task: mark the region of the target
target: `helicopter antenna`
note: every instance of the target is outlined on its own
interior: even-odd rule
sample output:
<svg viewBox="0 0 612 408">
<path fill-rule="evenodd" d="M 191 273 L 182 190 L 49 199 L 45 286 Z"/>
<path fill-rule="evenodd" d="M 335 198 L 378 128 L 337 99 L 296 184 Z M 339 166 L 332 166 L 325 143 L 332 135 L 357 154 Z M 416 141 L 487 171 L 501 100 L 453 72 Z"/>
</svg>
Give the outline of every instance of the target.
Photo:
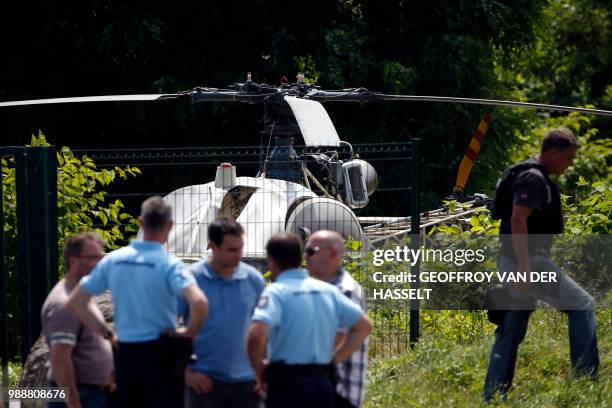
<svg viewBox="0 0 612 408">
<path fill-rule="evenodd" d="M 264 164 L 261 173 L 262 176 L 265 177 L 267 170 L 269 162 L 269 156 L 271 141 L 273 133 L 274 128 L 274 124 L 273 122 L 270 126 L 269 138 L 266 151 Z"/>
</svg>

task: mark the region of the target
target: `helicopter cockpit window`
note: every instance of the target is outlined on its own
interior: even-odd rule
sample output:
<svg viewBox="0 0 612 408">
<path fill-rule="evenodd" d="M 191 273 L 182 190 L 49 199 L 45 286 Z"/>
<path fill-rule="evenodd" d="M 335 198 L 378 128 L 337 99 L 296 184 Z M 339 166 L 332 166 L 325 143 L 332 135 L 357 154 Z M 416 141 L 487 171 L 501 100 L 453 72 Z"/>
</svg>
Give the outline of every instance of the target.
<svg viewBox="0 0 612 408">
<path fill-rule="evenodd" d="M 366 205 L 369 201 L 367 192 L 365 179 L 360 164 L 352 161 L 350 162 L 344 163 L 343 168 L 345 173 L 345 177 L 346 199 L 350 206 L 360 208 Z"/>
</svg>

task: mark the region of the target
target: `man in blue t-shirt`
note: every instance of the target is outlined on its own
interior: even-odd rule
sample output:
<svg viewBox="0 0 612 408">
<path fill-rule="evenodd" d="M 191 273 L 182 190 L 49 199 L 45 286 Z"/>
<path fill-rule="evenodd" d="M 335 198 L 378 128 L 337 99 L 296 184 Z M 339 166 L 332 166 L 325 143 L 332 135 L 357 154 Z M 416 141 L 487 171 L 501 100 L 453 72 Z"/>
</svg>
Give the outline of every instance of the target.
<svg viewBox="0 0 612 408">
<path fill-rule="evenodd" d="M 139 219 L 143 232 L 143 239 L 133 241 L 127 246 L 110 253 L 99 262 L 90 274 L 82 278 L 71 294 L 67 304 L 69 309 L 93 331 L 119 345 L 115 357 L 115 366 L 119 407 L 178 407 L 183 405 L 184 370 L 191 351 L 191 343 L 199 331 L 207 310 L 207 299 L 196 284 L 193 275 L 185 269 L 182 262 L 165 251 L 162 246 L 166 241 L 173 225 L 171 207 L 160 197 L 152 197 L 143 202 Z M 92 313 L 91 296 L 100 294 L 106 290 L 112 291 L 116 336 L 99 314 Z M 187 329 L 176 330 L 177 302 L 183 296 L 189 304 L 191 318 Z"/>
<path fill-rule="evenodd" d="M 267 386 L 266 404 L 268 408 L 286 408 L 334 407 L 334 388 L 332 382 L 333 364 L 342 362 L 361 346 L 372 329 L 372 323 L 358 305 L 345 296 L 333 285 L 308 276 L 307 270 L 301 269 L 302 252 L 300 240 L 296 235 L 282 233 L 272 237 L 266 247 L 269 268 L 274 282 L 265 289 L 259 300 L 252 319 L 247 345 L 250 361 L 257 375 L 258 389 L 263 390 Z M 333 343 L 340 328 L 348 328 L 346 339 L 335 351 Z M 269 363 L 262 361 L 267 344 Z"/>
<path fill-rule="evenodd" d="M 210 259 L 198 262 L 190 267 L 198 285 L 206 294 L 209 302 L 209 311 L 207 320 L 197 336 L 194 344 L 197 361 L 187 368 L 185 375 L 186 385 L 186 408 L 256 408 L 258 403 L 258 397 L 255 393 L 255 378 L 245 349 L 247 332 L 251 319 L 252 313 L 265 286 L 262 275 L 254 268 L 241 262 L 243 246 L 243 228 L 236 222 L 224 218 L 216 220 L 209 225 L 208 232 L 209 245 L 212 252 Z M 179 302 L 179 312 L 185 320 L 189 320 L 187 304 L 183 301 Z"/>
</svg>

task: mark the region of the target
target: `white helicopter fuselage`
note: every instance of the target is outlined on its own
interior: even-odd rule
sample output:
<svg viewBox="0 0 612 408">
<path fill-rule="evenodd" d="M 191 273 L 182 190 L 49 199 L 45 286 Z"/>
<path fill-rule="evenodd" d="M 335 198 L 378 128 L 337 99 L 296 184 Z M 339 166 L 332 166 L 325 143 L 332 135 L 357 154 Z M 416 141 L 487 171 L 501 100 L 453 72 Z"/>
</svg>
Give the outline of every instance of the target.
<svg viewBox="0 0 612 408">
<path fill-rule="evenodd" d="M 164 199 L 173 206 L 174 226 L 166 245 L 167 250 L 180 258 L 193 261 L 204 258 L 209 254 L 207 228 L 210 223 L 221 216 L 234 219 L 241 224 L 245 231 L 243 256 L 247 259 L 262 260 L 266 258 L 265 245 L 274 234 L 281 232 L 291 232 L 304 235 L 322 229 L 332 229 L 338 231 L 344 236 L 359 240 L 363 239 L 363 233 L 357 217 L 349 207 L 339 201 L 318 196 L 305 186 L 289 181 L 256 177 L 237 177 L 235 185 L 218 187 L 214 181 L 204 184 L 185 187 L 168 194 Z"/>
</svg>

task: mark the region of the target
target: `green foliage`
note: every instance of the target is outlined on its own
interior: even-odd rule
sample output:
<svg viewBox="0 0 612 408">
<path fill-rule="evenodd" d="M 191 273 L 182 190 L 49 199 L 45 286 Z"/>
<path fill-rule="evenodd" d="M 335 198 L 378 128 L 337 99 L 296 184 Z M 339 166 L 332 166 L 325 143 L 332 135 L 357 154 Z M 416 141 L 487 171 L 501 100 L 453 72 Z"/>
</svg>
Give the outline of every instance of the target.
<svg viewBox="0 0 612 408">
<path fill-rule="evenodd" d="M 569 128 L 577 135 L 582 147 L 578 150 L 574 164 L 562 175 L 557 177 L 557 182 L 562 193 L 564 208 L 566 232 L 587 234 L 591 233 L 602 234 L 609 234 L 612 230 L 612 139 L 606 138 L 599 138 L 599 129 L 592 126 L 592 119 L 586 115 L 575 113 L 571 113 L 567 115 L 543 120 L 541 126 L 521 138 L 523 143 L 515 149 L 513 156 L 516 161 L 534 155 L 538 152 L 541 141 L 544 136 L 550 129 L 561 126 Z"/>
<path fill-rule="evenodd" d="M 14 362 L 8 362 L 8 387 L 17 387 L 22 373 L 22 367 L 20 363 Z M 2 384 L 3 374 L 1 369 L 0 372 L 0 384 Z"/>
<path fill-rule="evenodd" d="M 474 214 L 470 217 L 468 225 L 458 223 L 450 225 L 438 225 L 434 226 L 429 230 L 428 235 L 432 235 L 438 233 L 454 235 L 462 235 L 467 238 L 484 235 L 495 235 L 499 234 L 500 220 L 493 220 L 490 215 L 490 211 L 484 207 L 475 208 Z M 467 209 L 472 205 L 459 203 L 454 200 L 449 201 L 444 201 L 445 207 L 449 209 L 452 212 L 461 207 Z"/>
<path fill-rule="evenodd" d="M 565 211 L 566 215 L 565 219 L 566 231 L 575 234 L 582 233 L 586 234 L 590 233 L 595 234 L 612 234 L 612 185 L 599 181 L 591 184 L 581 177 L 577 186 L 585 191 L 585 198 L 577 203 L 568 204 L 566 201 Z"/>
<path fill-rule="evenodd" d="M 558 104 L 575 105 L 595 104 L 602 107 L 611 101 L 606 96 L 610 83 L 609 73 L 612 68 L 612 57 L 609 50 L 612 45 L 612 11 L 607 3 L 596 0 L 558 0 L 549 2 L 544 15 L 546 22 L 535 27 L 537 40 L 531 52 L 518 54 L 511 71 L 514 76 L 513 85 L 520 89 L 531 100 L 546 101 L 555 100 Z"/>
<path fill-rule="evenodd" d="M 606 138 L 601 138 L 599 129 L 593 125 L 592 117 L 577 113 L 571 113 L 567 115 L 542 119 L 534 129 L 520 136 L 521 144 L 514 147 L 512 155 L 513 161 L 518 161 L 534 155 L 539 152 L 541 142 L 546 133 L 555 127 L 565 127 L 573 131 L 578 138 L 582 146 L 578 151 L 574 164 L 562 175 L 558 177 L 558 182 L 562 192 L 573 193 L 580 176 L 591 183 L 600 179 L 608 184 L 612 181 L 612 139 Z"/>
<path fill-rule="evenodd" d="M 137 167 L 115 167 L 111 169 L 98 169 L 92 159 L 86 156 L 79 158 L 74 155 L 70 148 L 64 146 L 57 152 L 58 168 L 57 173 L 58 189 L 57 193 L 58 203 L 58 224 L 61 249 L 65 239 L 79 232 L 92 231 L 101 235 L 106 242 L 109 249 L 115 249 L 139 229 L 137 220 L 129 214 L 122 211 L 124 207 L 122 200 L 106 201 L 106 192 L 100 189 L 118 180 L 126 180 L 130 177 L 134 177 L 142 173 Z M 41 132 L 38 136 L 32 136 L 31 146 L 50 146 Z M 6 174 L 9 180 L 14 180 L 14 168 L 6 167 Z M 15 232 L 15 228 L 11 225 L 7 225 L 7 230 Z M 14 208 L 9 201 L 10 214 L 14 213 Z M 8 189 L 14 188 L 14 184 L 9 181 Z M 16 215 L 8 215 L 14 218 Z"/>
<path fill-rule="evenodd" d="M 57 152 L 58 212 L 58 253 L 60 253 L 66 239 L 76 233 L 89 231 L 98 233 L 105 239 L 108 249 L 113 249 L 122 244 L 138 230 L 137 221 L 129 214 L 123 211 L 123 204 L 119 199 L 112 202 L 106 202 L 106 192 L 100 189 L 120 180 L 139 175 L 141 171 L 135 167 L 116 167 L 112 170 L 98 169 L 92 159 L 86 156 L 79 158 L 67 147 L 63 147 Z M 19 307 L 19 289 L 17 271 L 17 239 L 18 233 L 17 229 L 15 169 L 13 158 L 1 158 L 4 212 L 5 222 L 4 227 L 6 255 L 5 264 L 8 274 L 8 315 L 11 325 L 9 332 L 9 343 L 12 348 L 18 347 Z M 50 146 L 41 132 L 38 136 L 32 136 L 31 146 Z M 64 264 L 60 261 L 60 277 L 64 272 Z"/>
</svg>

